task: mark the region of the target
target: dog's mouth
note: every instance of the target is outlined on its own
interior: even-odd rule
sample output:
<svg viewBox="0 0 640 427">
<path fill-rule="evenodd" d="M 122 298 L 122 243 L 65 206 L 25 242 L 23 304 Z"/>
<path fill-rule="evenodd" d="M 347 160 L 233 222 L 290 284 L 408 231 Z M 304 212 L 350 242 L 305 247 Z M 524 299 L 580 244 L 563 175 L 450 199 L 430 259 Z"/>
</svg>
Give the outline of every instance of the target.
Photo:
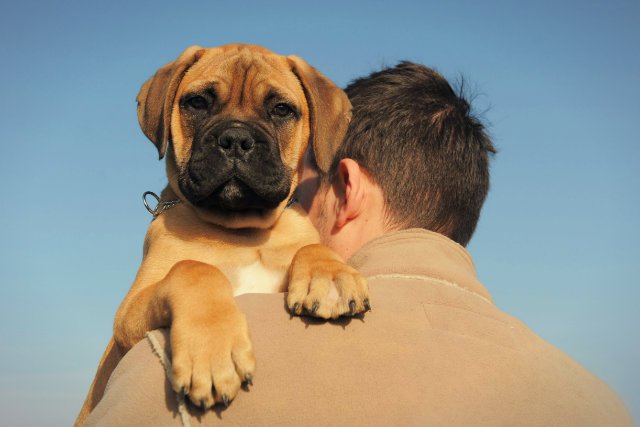
<svg viewBox="0 0 640 427">
<path fill-rule="evenodd" d="M 197 208 L 225 217 L 232 216 L 255 216 L 262 217 L 267 215 L 281 204 L 289 196 L 291 181 L 287 174 L 277 179 L 273 177 L 256 178 L 237 170 L 219 175 L 215 180 L 210 173 L 204 181 L 190 173 L 184 175 L 179 181 L 180 189 L 190 204 Z"/>
<path fill-rule="evenodd" d="M 208 210 L 242 214 L 243 213 L 256 213 L 261 214 L 276 208 L 286 196 L 270 194 L 266 197 L 259 195 L 248 185 L 237 177 L 233 177 L 218 187 L 210 194 L 204 198 L 198 198 L 194 200 L 190 200 L 193 205 L 199 208 Z"/>
</svg>

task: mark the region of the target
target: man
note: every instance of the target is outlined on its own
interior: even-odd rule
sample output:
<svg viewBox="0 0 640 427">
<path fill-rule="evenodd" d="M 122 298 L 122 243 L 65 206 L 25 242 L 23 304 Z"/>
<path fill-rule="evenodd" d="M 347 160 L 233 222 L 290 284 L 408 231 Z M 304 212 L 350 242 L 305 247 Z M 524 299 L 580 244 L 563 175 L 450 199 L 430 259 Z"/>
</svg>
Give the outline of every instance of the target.
<svg viewBox="0 0 640 427">
<path fill-rule="evenodd" d="M 235 425 L 312 425 L 387 426 L 398 425 L 621 426 L 634 424 L 620 399 L 601 381 L 492 303 L 489 293 L 477 279 L 471 258 L 464 248 L 473 234 L 489 185 L 489 156 L 495 151 L 480 122 L 470 114 L 470 107 L 438 73 L 420 65 L 405 62 L 355 81 L 346 90 L 353 104 L 353 121 L 328 176 L 319 176 L 309 152 L 299 198 L 326 243 L 368 277 L 373 310 L 360 319 L 346 319 L 327 323 L 287 315 L 281 295 L 245 295 L 238 298 L 241 309 L 246 314 L 259 363 L 258 377 L 249 393 L 241 393 L 229 408 L 205 412 L 190 406 L 180 411 L 158 355 L 170 354 L 164 333 L 158 332 L 132 349 L 114 372 L 104 398 L 88 420 L 87 426 Z"/>
</svg>

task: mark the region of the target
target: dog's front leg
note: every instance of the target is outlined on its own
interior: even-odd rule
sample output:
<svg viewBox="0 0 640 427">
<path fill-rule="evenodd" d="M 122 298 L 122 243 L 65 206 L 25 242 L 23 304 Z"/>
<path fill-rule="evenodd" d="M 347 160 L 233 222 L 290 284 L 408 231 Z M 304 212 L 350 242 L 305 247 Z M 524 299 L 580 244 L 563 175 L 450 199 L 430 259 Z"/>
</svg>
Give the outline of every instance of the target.
<svg viewBox="0 0 640 427">
<path fill-rule="evenodd" d="M 171 380 L 173 389 L 178 393 L 187 393 L 193 403 L 205 409 L 217 402 L 227 404 L 238 392 L 242 382 L 251 382 L 255 371 L 255 360 L 245 317 L 236 305 L 231 284 L 220 270 L 208 264 L 196 261 L 179 261 L 161 281 L 143 288 L 127 296 L 116 316 L 114 327 L 114 340 L 125 352 L 141 339 L 146 332 L 160 327 L 170 327 L 173 374 Z"/>
</svg>

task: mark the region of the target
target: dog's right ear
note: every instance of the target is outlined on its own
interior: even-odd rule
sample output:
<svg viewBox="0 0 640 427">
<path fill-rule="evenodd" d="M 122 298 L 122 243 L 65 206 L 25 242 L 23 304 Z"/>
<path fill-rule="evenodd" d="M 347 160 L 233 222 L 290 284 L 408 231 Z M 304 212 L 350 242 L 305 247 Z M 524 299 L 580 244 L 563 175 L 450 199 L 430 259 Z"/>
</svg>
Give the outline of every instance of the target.
<svg viewBox="0 0 640 427">
<path fill-rule="evenodd" d="M 160 68 L 155 75 L 144 83 L 137 97 L 137 110 L 139 123 L 143 132 L 155 145 L 158 150 L 160 160 L 164 157 L 171 134 L 170 126 L 172 109 L 178 87 L 187 70 L 201 57 L 205 50 L 199 46 L 190 46 L 176 60 Z"/>
</svg>

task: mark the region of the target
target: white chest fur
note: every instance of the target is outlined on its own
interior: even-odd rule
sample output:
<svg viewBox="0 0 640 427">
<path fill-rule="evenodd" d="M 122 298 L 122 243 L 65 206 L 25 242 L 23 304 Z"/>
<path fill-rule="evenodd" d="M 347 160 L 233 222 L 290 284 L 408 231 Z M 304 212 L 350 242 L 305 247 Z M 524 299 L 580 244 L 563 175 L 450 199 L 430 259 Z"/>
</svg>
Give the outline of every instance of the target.
<svg viewBox="0 0 640 427">
<path fill-rule="evenodd" d="M 280 270 L 270 269 L 265 267 L 259 259 L 251 264 L 243 266 L 228 266 L 220 268 L 232 284 L 234 289 L 234 295 L 239 295 L 247 293 L 272 293 L 284 291 L 285 287 L 285 278 L 286 272 L 284 269 Z"/>
</svg>

